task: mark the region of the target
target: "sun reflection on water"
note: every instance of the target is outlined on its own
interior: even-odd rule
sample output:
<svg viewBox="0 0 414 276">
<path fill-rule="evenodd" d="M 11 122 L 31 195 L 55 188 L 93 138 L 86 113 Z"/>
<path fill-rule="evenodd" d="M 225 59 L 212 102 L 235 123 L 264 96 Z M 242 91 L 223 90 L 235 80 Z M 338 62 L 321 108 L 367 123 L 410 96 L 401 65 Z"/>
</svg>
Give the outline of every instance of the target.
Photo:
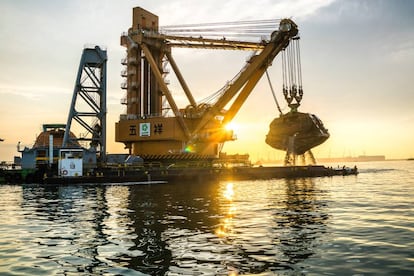
<svg viewBox="0 0 414 276">
<path fill-rule="evenodd" d="M 233 183 L 231 182 L 226 184 L 226 188 L 224 192 L 223 193 L 224 198 L 228 200 L 233 200 L 234 192 L 233 187 Z"/>
<path fill-rule="evenodd" d="M 234 193 L 233 184 L 234 183 L 230 182 L 226 184 L 225 188 L 222 192 L 221 195 L 224 201 L 226 201 L 226 209 L 218 227 L 215 231 L 215 234 L 220 238 L 228 237 L 233 231 L 234 225 L 233 219 L 235 215 L 236 211 L 236 207 L 234 205 L 233 201 Z"/>
</svg>

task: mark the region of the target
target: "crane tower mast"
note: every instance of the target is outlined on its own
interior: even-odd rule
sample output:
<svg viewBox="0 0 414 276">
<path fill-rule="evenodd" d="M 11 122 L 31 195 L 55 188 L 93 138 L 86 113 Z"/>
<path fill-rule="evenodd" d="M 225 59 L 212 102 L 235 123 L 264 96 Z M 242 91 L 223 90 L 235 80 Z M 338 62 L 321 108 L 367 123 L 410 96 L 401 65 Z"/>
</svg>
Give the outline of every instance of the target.
<svg viewBox="0 0 414 276">
<path fill-rule="evenodd" d="M 148 160 L 181 158 L 198 159 L 212 159 L 217 157 L 224 142 L 234 140 L 235 136 L 232 131 L 226 129 L 225 125 L 232 120 L 266 70 L 273 60 L 289 43 L 298 33 L 297 25 L 290 19 L 281 20 L 278 27 L 275 25 L 269 39 L 256 42 L 252 42 L 244 40 L 230 40 L 223 38 L 205 38 L 201 36 L 178 35 L 162 33 L 159 28 L 157 16 L 137 6 L 133 11 L 133 23 L 131 28 L 121 36 L 121 45 L 127 48 L 127 56 L 122 62 L 126 67 L 122 74 L 127 80 L 120 86 L 126 90 L 126 96 L 121 102 L 126 105 L 126 114 L 120 114 L 120 120 L 116 123 L 115 140 L 124 143 L 129 150 L 131 154 L 138 155 Z M 182 47 L 210 49 L 245 50 L 255 51 L 246 64 L 235 78 L 221 90 L 214 103 L 197 103 L 172 55 L 172 49 L 176 47 Z M 166 61 L 170 64 L 184 92 L 189 104 L 183 108 L 178 107 L 164 77 L 167 72 L 164 65 Z M 167 115 L 164 103 L 166 101 L 172 114 Z M 230 104 L 229 109 L 223 109 Z"/>
</svg>

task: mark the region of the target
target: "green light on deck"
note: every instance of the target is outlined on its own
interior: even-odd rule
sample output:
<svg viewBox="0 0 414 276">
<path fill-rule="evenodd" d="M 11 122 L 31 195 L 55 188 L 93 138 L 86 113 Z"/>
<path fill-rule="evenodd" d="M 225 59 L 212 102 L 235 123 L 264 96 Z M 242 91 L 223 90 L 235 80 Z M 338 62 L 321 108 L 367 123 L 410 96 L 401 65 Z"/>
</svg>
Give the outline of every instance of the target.
<svg viewBox="0 0 414 276">
<path fill-rule="evenodd" d="M 184 152 L 189 153 L 195 152 L 194 151 L 194 146 L 192 145 L 187 145 L 184 150 Z"/>
</svg>

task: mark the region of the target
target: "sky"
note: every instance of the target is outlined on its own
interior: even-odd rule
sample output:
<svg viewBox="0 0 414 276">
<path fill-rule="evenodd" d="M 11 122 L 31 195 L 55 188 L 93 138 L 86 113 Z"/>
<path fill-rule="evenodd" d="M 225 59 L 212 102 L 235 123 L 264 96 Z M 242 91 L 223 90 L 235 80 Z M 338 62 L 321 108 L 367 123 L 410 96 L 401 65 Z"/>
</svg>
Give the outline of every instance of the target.
<svg viewBox="0 0 414 276">
<path fill-rule="evenodd" d="M 123 80 L 120 73 L 123 68 L 120 61 L 125 55 L 125 48 L 119 45 L 121 33 L 127 31 L 132 22 L 132 8 L 139 6 L 159 16 L 160 26 L 164 25 L 286 18 L 290 18 L 298 24 L 301 40 L 301 54 L 304 97 L 299 111 L 316 114 L 329 130 L 331 137 L 323 144 L 312 150 L 316 157 L 337 157 L 367 155 L 385 155 L 388 159 L 414 157 L 414 91 L 412 83 L 414 68 L 414 1 L 350 0 L 346 1 L 324 0 L 257 0 L 253 2 L 247 0 L 207 1 L 173 0 L 168 1 L 156 0 L 131 1 L 88 0 L 56 1 L 2 0 L 0 6 L 1 13 L 0 22 L 0 125 L 0 160 L 10 161 L 19 154 L 15 148 L 18 142 L 27 147 L 32 146 L 44 123 L 66 123 L 80 58 L 84 46 L 94 44 L 106 47 L 108 53 L 107 102 L 108 114 L 107 133 L 108 153 L 124 153 L 123 144 L 114 142 L 114 125 L 126 108 L 119 103 L 125 92 L 119 87 Z M 264 76 L 234 119 L 238 141 L 225 143 L 223 151 L 230 153 L 249 153 L 253 160 L 283 158 L 283 153 L 272 148 L 264 142 L 270 122 L 279 115 L 267 81 Z M 217 91 L 243 67 L 249 52 L 191 50 L 172 52 L 197 101 Z M 273 86 L 286 113 L 287 110 L 281 92 L 282 82 L 280 57 L 276 57 L 269 71 Z M 178 100 L 178 105 L 183 108 L 187 103 L 179 101 L 182 94 L 177 84 L 172 82 L 169 87 Z"/>
</svg>

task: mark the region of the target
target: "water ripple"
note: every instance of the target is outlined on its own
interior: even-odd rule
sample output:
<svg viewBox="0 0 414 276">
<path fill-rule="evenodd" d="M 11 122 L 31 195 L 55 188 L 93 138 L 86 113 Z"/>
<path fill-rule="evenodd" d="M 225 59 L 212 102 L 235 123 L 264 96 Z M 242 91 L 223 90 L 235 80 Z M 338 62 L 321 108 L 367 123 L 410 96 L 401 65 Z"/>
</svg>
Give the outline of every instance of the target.
<svg viewBox="0 0 414 276">
<path fill-rule="evenodd" d="M 69 275 L 232 275 L 242 274 L 279 275 L 364 275 L 377 274 L 406 275 L 414 272 L 414 259 L 412 254 L 414 229 L 412 198 L 414 194 L 414 162 L 380 162 L 360 164 L 361 174 L 356 177 L 339 177 L 307 179 L 197 183 L 178 183 L 148 186 L 60 186 L 46 188 L 34 185 L 12 186 L 0 186 L 0 262 L 0 275 L 38 275 L 42 274 Z"/>
</svg>

